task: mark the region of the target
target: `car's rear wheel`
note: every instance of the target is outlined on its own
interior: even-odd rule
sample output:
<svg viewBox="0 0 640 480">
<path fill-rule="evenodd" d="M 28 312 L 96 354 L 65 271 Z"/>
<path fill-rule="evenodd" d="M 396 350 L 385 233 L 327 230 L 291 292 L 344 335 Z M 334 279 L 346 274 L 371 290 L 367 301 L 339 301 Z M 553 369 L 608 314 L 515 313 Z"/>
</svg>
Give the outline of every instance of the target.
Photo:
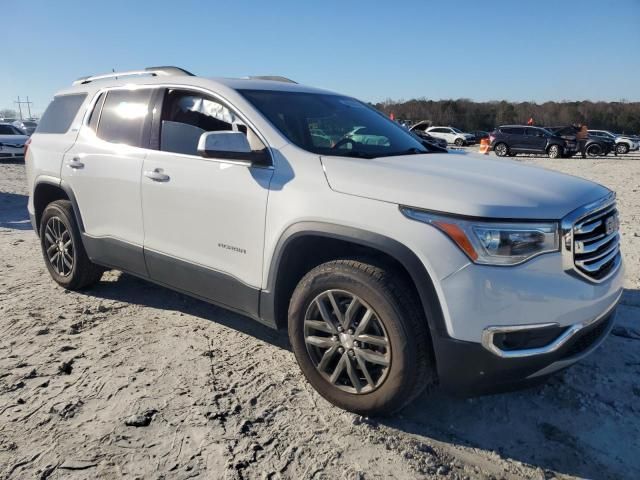
<svg viewBox="0 0 640 480">
<path fill-rule="evenodd" d="M 97 282 L 102 275 L 104 269 L 90 261 L 83 246 L 71 203 L 67 200 L 57 200 L 48 205 L 44 210 L 40 224 L 40 235 L 41 247 L 46 266 L 53 279 L 60 285 L 67 289 L 74 290 L 81 289 Z"/>
<path fill-rule="evenodd" d="M 401 276 L 395 274 L 390 270 L 357 260 L 337 260 L 320 265 L 309 272 L 300 282 L 293 293 L 289 310 L 289 337 L 297 360 L 307 380 L 325 399 L 341 408 L 365 415 L 387 414 L 398 410 L 410 402 L 426 387 L 435 384 L 435 372 L 432 349 L 425 319 L 417 302 L 409 293 L 411 289 Z"/>
<path fill-rule="evenodd" d="M 558 158 L 562 154 L 562 150 L 560 146 L 556 145 L 551 145 L 548 149 L 547 153 L 548 153 L 549 158 L 555 159 Z"/>
<path fill-rule="evenodd" d="M 616 153 L 619 154 L 627 154 L 629 151 L 629 147 L 627 144 L 623 143 L 618 143 L 615 148 L 616 148 Z"/>
<path fill-rule="evenodd" d="M 506 144 L 504 143 L 499 143 L 495 145 L 494 150 L 497 156 L 504 157 L 508 155 L 509 154 L 509 150 Z"/>
<path fill-rule="evenodd" d="M 456 138 L 458 139 L 455 139 L 454 144 L 459 147 L 463 146 L 464 144 L 464 140 L 460 138 Z"/>
<path fill-rule="evenodd" d="M 594 157 L 599 156 L 603 154 L 603 150 L 599 144 L 592 144 L 588 146 L 586 150 L 586 154 L 591 157 Z"/>
</svg>

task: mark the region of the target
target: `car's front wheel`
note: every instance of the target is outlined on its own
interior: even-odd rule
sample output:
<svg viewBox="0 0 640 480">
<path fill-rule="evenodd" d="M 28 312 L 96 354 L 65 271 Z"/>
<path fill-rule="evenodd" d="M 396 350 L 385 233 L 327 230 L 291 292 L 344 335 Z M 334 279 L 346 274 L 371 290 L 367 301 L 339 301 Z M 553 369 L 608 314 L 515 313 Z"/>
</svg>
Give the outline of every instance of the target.
<svg viewBox="0 0 640 480">
<path fill-rule="evenodd" d="M 616 153 L 619 154 L 627 154 L 629 151 L 629 147 L 627 144 L 623 143 L 618 143 L 615 148 L 616 148 Z"/>
<path fill-rule="evenodd" d="M 90 261 L 83 246 L 71 203 L 67 200 L 57 200 L 48 205 L 43 212 L 40 224 L 40 235 L 41 247 L 46 266 L 52 278 L 60 285 L 67 289 L 74 290 L 81 289 L 95 283 L 101 278 L 104 269 Z"/>
<path fill-rule="evenodd" d="M 548 149 L 548 154 L 549 158 L 555 159 L 561 156 L 563 152 L 562 151 L 561 147 L 558 145 L 551 145 Z"/>
<path fill-rule="evenodd" d="M 390 270 L 357 260 L 336 260 L 318 266 L 305 275 L 294 291 L 289 307 L 289 337 L 297 360 L 306 378 L 323 397 L 340 408 L 364 415 L 388 414 L 398 410 L 410 402 L 426 387 L 435 384 L 433 355 L 426 322 L 417 301 L 408 293 L 412 290 L 401 277 Z"/>
</svg>

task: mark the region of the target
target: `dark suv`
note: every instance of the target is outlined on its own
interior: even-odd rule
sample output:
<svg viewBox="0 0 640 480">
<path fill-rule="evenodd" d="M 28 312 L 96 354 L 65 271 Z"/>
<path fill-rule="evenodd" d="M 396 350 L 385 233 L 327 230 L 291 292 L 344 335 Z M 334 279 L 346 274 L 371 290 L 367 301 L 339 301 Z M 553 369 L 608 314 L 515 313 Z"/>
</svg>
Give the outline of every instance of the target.
<svg viewBox="0 0 640 480">
<path fill-rule="evenodd" d="M 500 126 L 490 134 L 490 148 L 499 156 L 514 156 L 519 153 L 537 153 L 548 154 L 550 158 L 557 158 L 565 155 L 569 155 L 577 152 L 577 146 L 575 140 L 564 139 L 541 127 L 511 125 L 509 126 Z"/>
</svg>

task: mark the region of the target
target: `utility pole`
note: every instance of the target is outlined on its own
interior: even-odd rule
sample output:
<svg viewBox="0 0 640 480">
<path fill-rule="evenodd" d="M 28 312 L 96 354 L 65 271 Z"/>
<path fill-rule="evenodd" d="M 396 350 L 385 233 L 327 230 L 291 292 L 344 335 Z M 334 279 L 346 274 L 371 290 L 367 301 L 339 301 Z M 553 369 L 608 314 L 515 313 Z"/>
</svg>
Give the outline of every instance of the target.
<svg viewBox="0 0 640 480">
<path fill-rule="evenodd" d="M 28 95 L 26 101 L 21 101 L 19 96 L 18 95 L 18 100 L 13 102 L 18 105 L 19 110 L 20 120 L 23 120 L 22 108 L 22 104 L 26 104 L 29 116 L 30 119 L 31 117 L 31 113 L 30 106 L 33 102 L 29 101 Z"/>
</svg>

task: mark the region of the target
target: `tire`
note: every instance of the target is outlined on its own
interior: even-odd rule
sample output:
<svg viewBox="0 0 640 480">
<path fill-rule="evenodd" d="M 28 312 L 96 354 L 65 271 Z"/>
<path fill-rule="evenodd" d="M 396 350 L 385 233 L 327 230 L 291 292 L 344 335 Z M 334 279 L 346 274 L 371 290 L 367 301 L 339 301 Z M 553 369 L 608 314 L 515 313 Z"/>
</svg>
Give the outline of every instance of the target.
<svg viewBox="0 0 640 480">
<path fill-rule="evenodd" d="M 409 293 L 413 290 L 402 278 L 391 270 L 357 260 L 335 260 L 318 266 L 307 273 L 297 286 L 292 296 L 289 309 L 289 338 L 299 365 L 307 380 L 326 400 L 343 409 L 366 416 L 390 414 L 402 408 L 418 396 L 426 388 L 436 383 L 435 363 L 427 324 L 418 301 Z M 343 319 L 349 317 L 342 326 L 336 322 L 335 306 Z M 358 299 L 351 315 L 345 315 L 354 299 Z"/>
<path fill-rule="evenodd" d="M 495 152 L 497 156 L 502 157 L 509 155 L 509 149 L 508 147 L 505 143 L 501 142 L 494 146 L 494 152 Z"/>
<path fill-rule="evenodd" d="M 617 154 L 627 154 L 629 151 L 629 147 L 627 144 L 623 143 L 618 143 L 617 145 L 616 143 L 615 149 Z"/>
<path fill-rule="evenodd" d="M 603 150 L 599 144 L 590 144 L 586 149 L 586 155 L 590 157 L 595 157 L 603 155 Z"/>
<path fill-rule="evenodd" d="M 549 158 L 554 159 L 559 158 L 562 154 L 562 149 L 560 146 L 556 145 L 551 145 L 548 149 L 547 151 Z"/>
<path fill-rule="evenodd" d="M 71 203 L 67 200 L 58 200 L 49 204 L 44 210 L 40 225 L 40 240 L 44 261 L 51 276 L 60 286 L 70 290 L 80 290 L 98 282 L 104 272 L 103 268 L 91 262 L 87 255 L 83 245 Z"/>
<path fill-rule="evenodd" d="M 456 140 L 455 138 L 454 144 L 458 147 L 462 147 L 464 144 L 465 143 L 463 139 L 459 138 L 457 138 Z"/>
</svg>

